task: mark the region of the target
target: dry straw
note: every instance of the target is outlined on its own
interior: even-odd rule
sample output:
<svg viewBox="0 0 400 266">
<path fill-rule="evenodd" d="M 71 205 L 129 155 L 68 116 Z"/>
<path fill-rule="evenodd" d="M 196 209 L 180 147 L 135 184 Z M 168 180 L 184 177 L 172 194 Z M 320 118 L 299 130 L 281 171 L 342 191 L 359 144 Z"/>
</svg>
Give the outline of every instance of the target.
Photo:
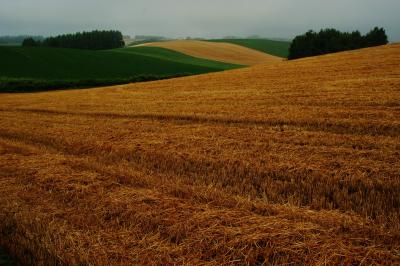
<svg viewBox="0 0 400 266">
<path fill-rule="evenodd" d="M 173 265 L 284 265 L 400 265 L 400 67 L 400 45 L 390 45 L 332 55 L 186 78 L 97 89 L 29 94 L 2 94 L 0 101 L 0 243 L 23 264 L 32 265 Z"/>
</svg>

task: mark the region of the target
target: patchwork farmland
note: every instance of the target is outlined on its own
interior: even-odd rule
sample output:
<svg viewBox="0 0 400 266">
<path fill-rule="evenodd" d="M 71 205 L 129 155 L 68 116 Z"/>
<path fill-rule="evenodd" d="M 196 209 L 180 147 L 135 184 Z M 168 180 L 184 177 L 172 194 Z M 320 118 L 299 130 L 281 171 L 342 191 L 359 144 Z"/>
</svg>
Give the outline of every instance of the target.
<svg viewBox="0 0 400 266">
<path fill-rule="evenodd" d="M 138 46 L 154 47 L 158 47 L 176 51 L 195 57 L 218 61 L 227 63 L 243 65 L 251 65 L 275 63 L 282 61 L 282 57 L 275 56 L 253 49 L 248 48 L 244 46 L 225 42 L 226 43 L 191 40 L 176 40 L 174 41 L 168 41 L 148 43 L 141 44 Z"/>
<path fill-rule="evenodd" d="M 263 64 L 241 69 L 168 80 L 82 90 L 0 95 L 0 244 L 25 264 L 105 265 L 154 264 L 163 265 L 280 264 L 311 265 L 400 265 L 400 45 L 396 44 L 291 61 Z"/>
<path fill-rule="evenodd" d="M 229 43 L 236 44 L 242 46 L 259 51 L 272 55 L 284 58 L 288 58 L 289 49 L 291 42 L 289 41 L 284 41 L 264 39 L 261 38 L 257 39 L 230 39 L 224 38 L 226 39 L 213 39 L 208 41 L 223 43 Z"/>
</svg>

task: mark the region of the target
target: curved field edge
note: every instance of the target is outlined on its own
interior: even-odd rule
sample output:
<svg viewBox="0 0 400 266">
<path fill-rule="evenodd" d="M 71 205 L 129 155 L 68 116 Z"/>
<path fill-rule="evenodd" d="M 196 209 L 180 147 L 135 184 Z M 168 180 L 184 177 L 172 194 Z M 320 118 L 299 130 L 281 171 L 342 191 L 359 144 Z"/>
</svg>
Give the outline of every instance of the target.
<svg viewBox="0 0 400 266">
<path fill-rule="evenodd" d="M 207 41 L 213 42 L 226 43 L 231 43 L 239 45 L 256 50 L 263 52 L 267 54 L 278 56 L 283 58 L 287 58 L 289 53 L 289 48 L 291 43 L 288 41 L 280 41 L 264 39 L 212 39 Z"/>
<path fill-rule="evenodd" d="M 58 90 L 83 89 L 90 88 L 125 84 L 169 79 L 193 75 L 192 73 L 180 73 L 182 74 L 166 75 L 139 75 L 126 78 L 102 79 L 77 79 L 58 79 L 50 80 L 46 79 L 12 78 L 0 78 L 0 93 L 23 93 L 40 92 Z"/>
<path fill-rule="evenodd" d="M 244 67 L 244 65 L 242 65 L 227 63 L 195 57 L 169 49 L 157 47 L 152 47 L 140 46 L 138 47 L 133 47 L 129 48 L 117 49 L 113 50 L 113 52 L 118 52 L 130 54 L 134 54 L 143 55 L 164 60 L 172 61 L 190 65 L 200 66 L 218 69 L 219 70 L 229 70 Z"/>
<path fill-rule="evenodd" d="M 53 89 L 87 87 L 121 84 L 134 82 L 154 80 L 213 72 L 237 68 L 242 66 L 210 61 L 196 58 L 160 48 L 130 48 L 102 51 L 92 51 L 36 47 L 32 48 L 22 47 L 0 47 L 0 55 L 3 61 L 0 67 L 0 90 L 9 92 L 16 91 L 37 91 Z"/>
<path fill-rule="evenodd" d="M 140 45 L 138 47 L 159 47 L 169 49 L 200 58 L 205 58 L 211 60 L 236 64 L 246 65 L 269 64 L 277 63 L 282 61 L 282 58 L 264 53 L 259 51 L 242 46 L 230 43 L 223 43 L 195 40 L 176 40 L 172 41 L 167 41 L 148 43 Z"/>
</svg>

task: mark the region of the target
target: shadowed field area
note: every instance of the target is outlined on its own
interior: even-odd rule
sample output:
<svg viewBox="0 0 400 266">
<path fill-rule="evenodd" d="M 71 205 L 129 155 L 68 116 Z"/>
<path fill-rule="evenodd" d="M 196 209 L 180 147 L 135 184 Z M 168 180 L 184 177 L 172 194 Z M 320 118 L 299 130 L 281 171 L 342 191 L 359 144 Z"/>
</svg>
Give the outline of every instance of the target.
<svg viewBox="0 0 400 266">
<path fill-rule="evenodd" d="M 0 244 L 27 264 L 106 265 L 148 264 L 165 265 L 180 264 L 203 265 L 239 264 L 352 265 L 395 265 L 400 263 L 400 70 L 400 44 L 379 47 L 204 75 L 161 81 L 84 90 L 26 94 L 1 94 L 0 102 Z"/>
<path fill-rule="evenodd" d="M 191 40 L 180 40 L 176 41 L 168 41 L 149 43 L 142 44 L 139 46 L 155 47 L 159 47 L 174 50 L 191 56 L 228 63 L 244 65 L 248 65 L 267 64 L 279 62 L 283 60 L 282 58 L 275 56 L 239 45 L 231 43 L 224 43 L 203 41 Z"/>
<path fill-rule="evenodd" d="M 9 266 L 13 265 L 12 261 L 11 259 L 5 251 L 0 247 L 0 265 L 3 266 Z"/>
</svg>

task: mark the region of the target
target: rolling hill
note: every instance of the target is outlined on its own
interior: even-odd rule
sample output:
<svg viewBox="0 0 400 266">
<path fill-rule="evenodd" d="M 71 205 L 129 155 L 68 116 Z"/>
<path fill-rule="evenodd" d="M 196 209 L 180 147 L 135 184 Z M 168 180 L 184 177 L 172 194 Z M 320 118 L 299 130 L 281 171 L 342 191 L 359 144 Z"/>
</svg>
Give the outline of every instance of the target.
<svg viewBox="0 0 400 266">
<path fill-rule="evenodd" d="M 284 58 L 288 58 L 289 48 L 291 43 L 287 41 L 279 41 L 264 39 L 216 39 L 212 40 L 208 40 L 208 41 L 224 43 L 230 43 L 239 45 L 252 49 L 256 50 L 272 55 Z"/>
<path fill-rule="evenodd" d="M 26 264 L 36 264 L 44 261 L 57 265 L 225 265 L 233 263 L 240 265 L 400 265 L 400 259 L 400 179 L 400 67 L 400 45 L 384 46 L 190 77 L 93 89 L 25 94 L 2 94 L 0 101 L 0 244 Z"/>
<path fill-rule="evenodd" d="M 30 81 L 37 82 L 43 82 L 50 85 L 59 83 L 61 87 L 69 82 L 74 81 L 78 84 L 83 80 L 92 80 L 100 85 L 109 82 L 123 82 L 128 81 L 132 77 L 151 75 L 155 77 L 165 77 L 177 75 L 200 74 L 236 68 L 240 66 L 191 57 L 178 52 L 155 47 L 143 47 L 127 48 L 103 51 L 95 51 L 38 47 L 0 47 L 0 57 L 3 63 L 0 66 L 0 83 L 3 83 L 2 89 L 8 89 L 7 84 L 18 84 L 20 80 L 22 88 Z"/>
<path fill-rule="evenodd" d="M 149 43 L 142 44 L 139 46 L 154 47 L 159 47 L 177 51 L 195 57 L 235 64 L 246 65 L 251 65 L 275 63 L 282 61 L 282 58 L 266 54 L 262 52 L 242 46 L 234 44 L 192 40 L 179 40 L 175 41 L 168 41 Z"/>
</svg>

